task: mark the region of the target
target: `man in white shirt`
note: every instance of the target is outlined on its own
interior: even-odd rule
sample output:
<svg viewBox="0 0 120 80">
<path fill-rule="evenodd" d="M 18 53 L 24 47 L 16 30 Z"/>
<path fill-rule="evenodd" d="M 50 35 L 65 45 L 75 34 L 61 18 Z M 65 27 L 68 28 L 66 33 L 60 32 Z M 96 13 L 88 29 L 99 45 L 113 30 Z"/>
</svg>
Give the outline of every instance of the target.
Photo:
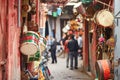
<svg viewBox="0 0 120 80">
<path fill-rule="evenodd" d="M 75 38 L 78 42 L 79 49 L 78 52 L 82 58 L 83 45 L 82 35 L 81 34 L 80 36 L 78 31 L 75 35 Z"/>
</svg>

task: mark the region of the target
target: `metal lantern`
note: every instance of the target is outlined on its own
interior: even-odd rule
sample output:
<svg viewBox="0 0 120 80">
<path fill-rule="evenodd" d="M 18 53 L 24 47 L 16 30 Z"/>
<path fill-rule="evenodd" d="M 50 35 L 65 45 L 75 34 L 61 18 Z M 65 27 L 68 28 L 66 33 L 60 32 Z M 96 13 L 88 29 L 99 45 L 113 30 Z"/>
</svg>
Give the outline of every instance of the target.
<svg viewBox="0 0 120 80">
<path fill-rule="evenodd" d="M 56 11 L 55 10 L 52 14 L 53 17 L 57 17 L 58 15 Z"/>
<path fill-rule="evenodd" d="M 59 8 L 57 8 L 57 14 L 60 16 L 62 12 L 62 10 L 59 6 Z"/>
</svg>

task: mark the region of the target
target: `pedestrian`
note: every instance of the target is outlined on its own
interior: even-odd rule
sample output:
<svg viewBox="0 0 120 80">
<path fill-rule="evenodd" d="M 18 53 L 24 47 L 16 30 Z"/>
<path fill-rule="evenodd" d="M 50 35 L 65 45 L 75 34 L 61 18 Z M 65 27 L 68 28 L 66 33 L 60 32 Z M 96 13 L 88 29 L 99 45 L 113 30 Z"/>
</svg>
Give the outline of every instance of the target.
<svg viewBox="0 0 120 80">
<path fill-rule="evenodd" d="M 47 51 L 49 52 L 51 44 L 52 44 L 52 37 L 48 35 L 47 37 L 46 35 L 46 43 Z"/>
<path fill-rule="evenodd" d="M 70 60 L 70 69 L 73 70 L 73 60 L 75 60 L 75 63 L 74 68 L 77 69 L 78 69 L 78 50 L 79 48 L 77 40 L 75 40 L 73 35 L 70 35 L 70 39 L 68 43 L 69 54 Z"/>
<path fill-rule="evenodd" d="M 67 38 L 67 34 L 65 33 L 63 33 L 62 40 L 61 38 L 60 43 L 62 51 L 58 56 L 58 57 L 62 55 L 63 55 L 63 58 L 65 58 L 65 42 Z"/>
<path fill-rule="evenodd" d="M 83 52 L 82 54 L 83 50 L 83 42 L 82 35 L 80 35 L 78 39 L 78 43 L 79 49 L 78 53 L 80 54 L 81 58 L 82 60 L 83 58 Z"/>
<path fill-rule="evenodd" d="M 50 50 L 49 50 L 51 53 L 52 62 L 50 63 L 54 64 L 52 63 L 57 63 L 57 59 L 56 54 L 57 45 L 60 44 L 55 40 L 57 39 L 53 39 L 53 42 L 52 42 Z"/>
<path fill-rule="evenodd" d="M 70 39 L 70 36 L 68 36 L 66 41 L 65 42 L 65 54 L 67 55 L 66 64 L 66 68 L 70 67 L 69 66 L 69 54 L 68 43 Z"/>
<path fill-rule="evenodd" d="M 80 55 L 81 59 L 83 58 L 82 54 L 83 50 L 83 43 L 82 34 L 79 34 L 79 29 L 77 32 L 76 30 L 75 38 L 78 42 L 79 50 L 78 51 L 78 55 Z"/>
</svg>

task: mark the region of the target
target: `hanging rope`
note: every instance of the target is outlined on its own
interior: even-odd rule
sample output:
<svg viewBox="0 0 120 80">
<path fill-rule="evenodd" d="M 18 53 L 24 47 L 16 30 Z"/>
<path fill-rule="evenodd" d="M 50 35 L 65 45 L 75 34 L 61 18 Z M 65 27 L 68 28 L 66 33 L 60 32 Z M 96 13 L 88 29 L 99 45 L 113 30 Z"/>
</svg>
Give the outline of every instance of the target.
<svg viewBox="0 0 120 80">
<path fill-rule="evenodd" d="M 99 0 L 95 0 L 95 2 L 97 2 L 107 6 L 111 8 L 112 9 L 114 8 L 108 4 L 105 3 Z"/>
</svg>

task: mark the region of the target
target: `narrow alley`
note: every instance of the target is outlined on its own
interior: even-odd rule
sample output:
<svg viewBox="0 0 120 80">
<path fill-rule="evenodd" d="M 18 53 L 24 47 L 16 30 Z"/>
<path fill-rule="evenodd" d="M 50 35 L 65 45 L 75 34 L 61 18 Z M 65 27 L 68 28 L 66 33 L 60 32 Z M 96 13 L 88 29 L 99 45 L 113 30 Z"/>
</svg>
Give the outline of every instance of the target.
<svg viewBox="0 0 120 80">
<path fill-rule="evenodd" d="M 71 70 L 68 68 L 66 68 L 66 58 L 60 58 L 62 57 L 58 58 L 58 63 L 57 64 L 55 63 L 56 64 L 51 64 L 51 61 L 48 62 L 48 65 L 52 75 L 54 78 L 51 80 L 93 80 L 89 75 L 83 72 L 82 61 L 82 59 L 81 61 L 79 57 L 79 62 L 78 69 L 75 69 Z"/>
<path fill-rule="evenodd" d="M 120 0 L 0 0 L 0 58 L 0 80 L 119 80 L 120 72 L 120 48 L 119 50 L 120 44 L 120 15 Z M 70 66 L 67 68 L 66 64 L 69 57 Z M 59 55 L 59 53 L 63 54 L 68 56 L 64 58 Z M 47 59 L 50 57 L 50 60 Z"/>
</svg>

